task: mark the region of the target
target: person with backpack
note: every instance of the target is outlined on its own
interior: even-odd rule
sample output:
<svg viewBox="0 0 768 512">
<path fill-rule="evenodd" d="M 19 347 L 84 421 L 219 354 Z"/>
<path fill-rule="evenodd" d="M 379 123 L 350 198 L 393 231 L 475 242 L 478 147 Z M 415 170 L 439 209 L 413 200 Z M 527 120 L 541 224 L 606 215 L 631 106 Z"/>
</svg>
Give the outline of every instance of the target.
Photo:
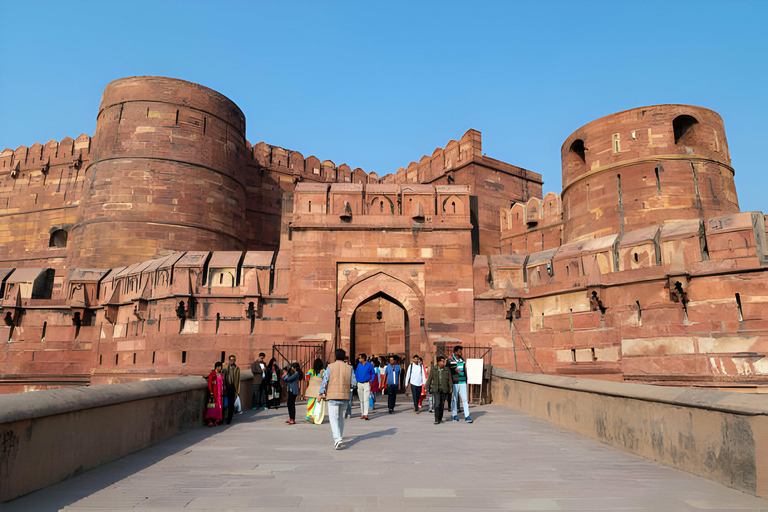
<svg viewBox="0 0 768 512">
<path fill-rule="evenodd" d="M 414 411 L 417 415 L 420 413 L 419 404 L 425 382 L 424 375 L 424 368 L 418 355 L 414 355 L 412 361 L 407 370 L 405 381 L 406 390 L 410 384 L 414 407 Z"/>
<path fill-rule="evenodd" d="M 458 402 L 461 398 L 466 422 L 471 424 L 473 421 L 469 412 L 466 367 L 466 363 L 462 356 L 462 347 L 458 345 L 454 347 L 453 355 L 449 361 L 450 368 L 453 380 L 453 390 L 451 404 L 452 417 L 453 421 L 459 421 L 458 414 Z"/>
</svg>

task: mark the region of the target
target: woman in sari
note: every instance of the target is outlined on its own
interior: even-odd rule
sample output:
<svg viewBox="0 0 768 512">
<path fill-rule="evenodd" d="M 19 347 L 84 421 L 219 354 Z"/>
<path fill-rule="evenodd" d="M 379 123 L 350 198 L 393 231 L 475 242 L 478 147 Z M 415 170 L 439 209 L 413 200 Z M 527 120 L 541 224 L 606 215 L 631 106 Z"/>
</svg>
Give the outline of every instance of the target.
<svg viewBox="0 0 768 512">
<path fill-rule="evenodd" d="M 305 377 L 307 382 L 306 397 L 308 399 L 307 406 L 307 410 L 305 418 L 307 422 L 314 423 L 318 411 L 314 411 L 316 406 L 320 406 L 315 392 L 319 390 L 319 382 L 316 387 L 313 384 L 313 379 L 318 379 L 322 381 L 324 370 L 324 366 L 321 359 L 317 358 L 314 362 L 312 368 L 306 373 Z"/>
<path fill-rule="evenodd" d="M 223 419 L 223 411 L 222 404 L 223 388 L 222 363 L 217 361 L 214 368 L 208 376 L 208 387 L 210 396 L 206 411 L 205 418 L 209 427 L 221 424 Z"/>
</svg>

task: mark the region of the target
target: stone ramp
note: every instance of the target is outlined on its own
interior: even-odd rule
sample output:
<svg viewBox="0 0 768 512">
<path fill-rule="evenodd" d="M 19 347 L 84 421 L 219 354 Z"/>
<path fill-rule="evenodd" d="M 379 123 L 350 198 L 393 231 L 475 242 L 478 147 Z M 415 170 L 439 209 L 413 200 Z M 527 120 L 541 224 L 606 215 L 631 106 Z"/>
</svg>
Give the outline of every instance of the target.
<svg viewBox="0 0 768 512">
<path fill-rule="evenodd" d="M 768 510 L 768 502 L 661 464 L 626 453 L 506 407 L 495 405 L 471 407 L 475 423 L 453 422 L 434 426 L 431 413 L 414 414 L 406 405 L 409 398 L 398 397 L 401 404 L 394 416 L 379 407 L 367 423 L 359 419 L 359 408 L 345 428 L 345 449 L 333 451 L 329 423 L 319 426 L 299 422 L 294 426 L 286 426 L 287 409 L 240 414 L 231 426 L 196 430 L 24 497 L 1 505 L 2 511 L 35 510 L 268 510 L 297 509 L 338 511 L 383 509 L 540 510 L 629 510 L 670 511 L 727 510 Z"/>
</svg>

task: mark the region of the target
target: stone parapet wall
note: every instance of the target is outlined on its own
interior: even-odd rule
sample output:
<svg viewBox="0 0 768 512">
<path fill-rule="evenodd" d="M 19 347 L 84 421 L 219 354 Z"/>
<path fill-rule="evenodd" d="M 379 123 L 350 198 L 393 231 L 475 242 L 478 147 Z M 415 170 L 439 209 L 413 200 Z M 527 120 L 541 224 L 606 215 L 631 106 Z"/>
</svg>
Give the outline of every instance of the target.
<svg viewBox="0 0 768 512">
<path fill-rule="evenodd" d="M 494 402 L 511 407 L 618 448 L 698 475 L 727 486 L 762 497 L 768 496 L 768 402 L 767 396 L 621 383 L 601 382 L 585 379 L 518 373 L 493 367 L 491 389 Z"/>
<path fill-rule="evenodd" d="M 208 393 L 206 381 L 201 375 L 124 384 L 41 391 L 30 394 L 15 394 L 0 396 L 0 437 L 4 446 L 0 453 L 0 502 L 4 502 L 47 486 L 142 449 L 191 429 L 202 426 Z M 251 407 L 252 374 L 248 371 L 242 371 L 241 400 L 243 408 Z"/>
</svg>

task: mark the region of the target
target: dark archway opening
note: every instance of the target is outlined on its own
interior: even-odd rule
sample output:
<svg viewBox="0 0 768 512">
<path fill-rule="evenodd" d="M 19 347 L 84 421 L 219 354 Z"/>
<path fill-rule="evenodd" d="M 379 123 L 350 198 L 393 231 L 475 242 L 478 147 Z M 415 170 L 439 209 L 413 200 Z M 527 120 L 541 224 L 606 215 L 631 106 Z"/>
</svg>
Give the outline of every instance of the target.
<svg viewBox="0 0 768 512">
<path fill-rule="evenodd" d="M 49 247 L 56 248 L 63 248 L 67 246 L 68 236 L 67 230 L 59 229 L 54 231 L 50 234 L 49 243 Z"/>
<path fill-rule="evenodd" d="M 693 137 L 694 128 L 698 121 L 690 115 L 682 115 L 677 117 L 673 121 L 673 127 L 675 144 L 688 143 Z"/>
<path fill-rule="evenodd" d="M 362 302 L 355 310 L 351 318 L 350 333 L 350 358 L 354 359 L 360 353 L 380 355 L 396 355 L 407 359 L 410 355 L 410 336 L 409 315 L 405 308 L 397 301 L 383 292 L 379 292 Z"/>
</svg>

